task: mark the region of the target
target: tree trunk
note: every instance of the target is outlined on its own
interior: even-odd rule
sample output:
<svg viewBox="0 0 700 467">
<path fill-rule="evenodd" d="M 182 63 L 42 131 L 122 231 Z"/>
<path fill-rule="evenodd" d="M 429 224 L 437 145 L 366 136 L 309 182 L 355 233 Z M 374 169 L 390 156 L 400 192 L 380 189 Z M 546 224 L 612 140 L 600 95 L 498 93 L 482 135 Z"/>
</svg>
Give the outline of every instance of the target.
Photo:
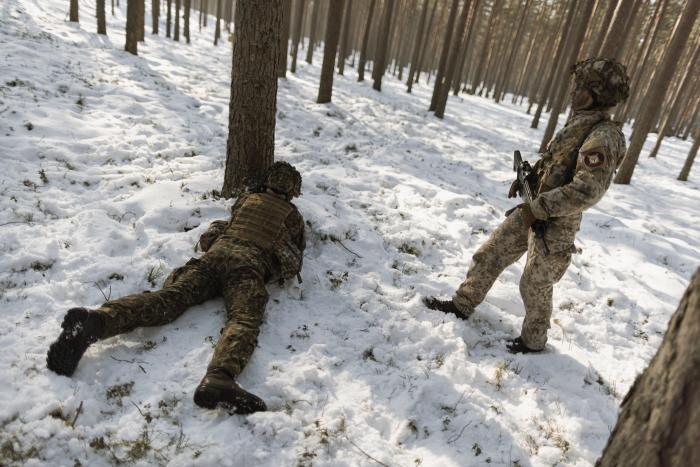
<svg viewBox="0 0 700 467">
<path fill-rule="evenodd" d="M 435 20 L 436 10 L 437 10 L 438 0 L 436 0 L 433 5 L 425 34 L 425 40 L 423 45 L 419 54 L 418 63 L 416 68 L 415 79 L 411 85 L 419 83 L 418 82 L 420 74 L 423 69 L 423 65 L 429 44 L 431 44 L 432 40 L 433 25 Z"/>
<path fill-rule="evenodd" d="M 368 47 L 374 11 L 376 3 L 376 0 L 371 0 L 369 8 L 366 22 L 363 36 L 358 67 L 358 82 L 364 81 L 365 65 L 366 67 Z"/>
<path fill-rule="evenodd" d="M 280 35 L 280 41 L 278 65 L 278 71 L 277 76 L 280 78 L 286 78 L 287 58 L 289 43 L 291 12 L 291 0 L 282 0 L 282 29 Z"/>
<path fill-rule="evenodd" d="M 378 40 L 378 49 L 374 60 L 373 75 L 373 89 L 381 92 L 381 85 L 387 62 L 387 54 L 388 44 L 390 36 L 391 22 L 393 14 L 395 1 L 393 0 L 386 0 L 386 2 L 382 18 L 382 26 Z"/>
<path fill-rule="evenodd" d="M 415 35 L 414 45 L 411 57 L 409 74 L 407 82 L 407 92 L 411 94 L 412 86 L 418 63 L 418 59 L 423 41 L 426 19 L 427 21 L 427 14 L 429 6 L 429 0 L 424 0 L 416 36 Z"/>
<path fill-rule="evenodd" d="M 221 28 L 222 6 L 222 0 L 217 0 L 217 8 L 216 13 L 217 13 L 215 29 L 214 45 L 216 46 L 217 45 L 221 35 Z"/>
<path fill-rule="evenodd" d="M 678 180 L 683 181 L 687 181 L 689 173 L 699 149 L 700 145 L 700 128 L 696 133 L 693 144 L 686 159 L 682 169 L 678 176 Z"/>
<path fill-rule="evenodd" d="M 96 0 L 96 9 L 97 29 L 97 33 L 100 34 L 106 35 L 106 19 L 105 4 L 105 0 Z"/>
<path fill-rule="evenodd" d="M 452 3 L 447 23 L 444 34 L 443 43 L 440 59 L 437 71 L 429 110 L 433 112 L 436 108 L 441 84 L 442 84 L 444 72 L 452 40 L 454 25 L 457 15 L 457 11 L 459 4 L 459 0 L 452 0 Z"/>
<path fill-rule="evenodd" d="M 137 4 L 139 9 L 138 24 L 137 30 L 138 38 L 138 42 L 145 42 L 145 0 L 139 0 Z"/>
<path fill-rule="evenodd" d="M 465 73 L 465 64 L 467 57 L 472 49 L 471 42 L 473 35 L 477 18 L 479 14 L 480 0 L 474 0 L 473 12 L 470 16 L 469 23 L 467 27 L 467 34 L 464 45 L 462 47 L 462 51 L 460 54 L 460 62 L 457 68 L 455 77 L 452 81 L 453 91 L 453 95 L 457 96 L 461 87 L 462 77 L 465 77 L 465 81 L 469 70 L 468 66 Z"/>
<path fill-rule="evenodd" d="M 172 0 L 167 0 L 167 4 L 166 25 L 166 37 L 169 38 L 171 37 L 172 11 Z"/>
<path fill-rule="evenodd" d="M 78 0 L 70 0 L 69 15 L 69 21 L 72 22 L 79 22 L 79 5 Z"/>
<path fill-rule="evenodd" d="M 636 14 L 635 7 L 640 4 L 631 0 L 623 0 L 619 2 L 615 11 L 615 16 L 612 24 L 605 35 L 605 39 L 597 56 L 605 58 L 617 59 L 622 51 L 625 40 L 630 29 L 628 23 L 632 17 Z"/>
<path fill-rule="evenodd" d="M 173 39 L 179 42 L 180 19 L 180 14 L 181 0 L 175 0 L 175 16 L 174 31 L 174 35 Z"/>
<path fill-rule="evenodd" d="M 318 19 L 320 7 L 320 0 L 313 0 L 312 16 L 311 18 L 309 38 L 306 56 L 306 61 L 308 64 L 312 64 L 314 47 L 316 42 L 317 27 L 318 23 Z"/>
<path fill-rule="evenodd" d="M 622 402 L 620 415 L 601 457 L 596 463 L 596 467 L 640 466 L 649 467 L 680 467 L 700 465 L 700 374 L 700 269 L 692 278 L 669 325 L 661 345 L 647 368 L 636 380 Z"/>
<path fill-rule="evenodd" d="M 323 59 L 317 103 L 326 103 L 331 102 L 334 70 L 343 16 L 342 14 L 345 0 L 330 0 L 330 6 L 328 10 L 326 26 L 324 51 L 323 55 Z"/>
<path fill-rule="evenodd" d="M 152 34 L 158 35 L 159 31 L 159 27 L 160 5 L 160 0 L 152 0 Z"/>
<path fill-rule="evenodd" d="M 495 100 L 497 103 L 502 99 L 506 92 L 512 68 L 520 47 L 521 42 L 523 42 L 523 33 L 524 27 L 530 12 L 531 4 L 532 0 L 526 0 L 520 20 L 515 34 L 514 39 L 508 59 L 506 62 L 505 69 L 502 79 L 496 91 Z"/>
<path fill-rule="evenodd" d="M 700 0 L 688 0 L 674 28 L 670 42 L 661 62 L 656 71 L 648 92 L 643 101 L 637 116 L 626 155 L 614 180 L 618 184 L 629 184 L 642 148 L 648 134 L 658 114 L 658 110 L 662 105 L 667 88 L 676 68 L 684 47 L 689 37 L 700 8 Z"/>
<path fill-rule="evenodd" d="M 139 12 L 138 2 L 142 1 L 144 0 L 128 0 L 127 5 L 126 34 L 126 39 L 125 50 L 133 55 L 137 55 L 138 34 Z"/>
<path fill-rule="evenodd" d="M 343 75 L 350 42 L 350 34 L 352 14 L 352 0 L 346 0 L 345 11 L 343 14 L 344 21 L 343 22 L 342 35 L 340 43 L 338 66 L 338 74 Z"/>
<path fill-rule="evenodd" d="M 304 4 L 305 0 L 297 0 L 295 16 L 294 17 L 293 37 L 292 54 L 292 61 L 290 70 L 292 73 L 296 73 L 297 57 L 298 56 L 299 44 L 301 40 L 302 34 L 302 29 L 304 13 Z"/>
<path fill-rule="evenodd" d="M 236 2 L 235 21 L 235 29 L 236 39 L 233 45 L 233 59 L 231 93 L 229 112 L 229 130 L 225 171 L 222 195 L 229 198 L 258 185 L 265 171 L 274 162 L 274 152 L 277 86 L 277 69 L 279 54 L 280 34 L 282 23 L 282 0 L 247 0 Z"/>
<path fill-rule="evenodd" d="M 208 22 L 209 10 L 208 6 L 209 0 L 201 0 L 203 1 L 204 9 L 204 13 L 202 21 L 202 27 L 207 27 Z"/>
<path fill-rule="evenodd" d="M 186 39 L 186 43 L 189 44 L 190 42 L 190 21 L 191 0 L 184 0 L 184 29 L 183 34 Z"/>
<path fill-rule="evenodd" d="M 435 108 L 435 116 L 442 119 L 443 118 L 449 93 L 460 53 L 461 51 L 462 37 L 466 35 L 466 30 L 469 11 L 471 4 L 471 0 L 466 0 L 463 4 L 458 24 L 453 36 L 445 71 L 441 84 L 437 79 L 434 84 L 439 90 L 438 96 Z"/>
</svg>

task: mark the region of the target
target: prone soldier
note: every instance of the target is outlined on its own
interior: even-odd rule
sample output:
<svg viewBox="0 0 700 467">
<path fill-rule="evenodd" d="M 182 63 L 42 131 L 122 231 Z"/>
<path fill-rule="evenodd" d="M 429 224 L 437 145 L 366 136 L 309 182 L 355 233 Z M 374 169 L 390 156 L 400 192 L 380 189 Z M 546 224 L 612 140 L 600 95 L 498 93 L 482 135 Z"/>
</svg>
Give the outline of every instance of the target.
<svg viewBox="0 0 700 467">
<path fill-rule="evenodd" d="M 561 279 L 570 263 L 576 233 L 579 229 L 583 211 L 596 204 L 608 189 L 615 171 L 624 157 L 626 146 L 620 123 L 612 121 L 609 113 L 610 109 L 627 98 L 629 91 L 629 79 L 624 66 L 612 59 L 592 58 L 573 65 L 572 114 L 566 124 L 548 144 L 527 180 L 535 196 L 533 202 L 521 204 L 506 212 L 506 218 L 474 255 L 466 277 L 450 301 L 427 296 L 424 303 L 429 307 L 467 319 L 482 301 L 500 273 L 527 252 L 527 258 L 519 289 L 526 312 L 520 336 L 508 341 L 507 346 L 512 353 L 538 352 L 545 348 L 552 310 L 553 285 Z M 509 197 L 514 197 L 522 189 L 517 180 L 510 186 Z M 538 241 L 532 228 L 543 233 Z"/>
<path fill-rule="evenodd" d="M 300 195 L 301 177 L 298 171 L 287 162 L 276 162 L 268 169 L 261 192 L 241 194 L 233 206 L 231 219 L 215 221 L 200 238 L 199 245 L 205 253 L 202 257 L 190 259 L 184 266 L 177 268 L 167 277 L 161 290 L 131 295 L 107 302 L 93 312 L 83 308 L 69 309 L 63 321 L 61 334 L 50 347 L 47 356 L 47 367 L 58 374 L 69 376 L 73 374 L 81 357 L 89 346 L 99 340 L 129 332 L 139 327 L 162 325 L 173 321 L 190 307 L 222 295 L 227 313 L 227 320 L 205 375 L 194 394 L 194 403 L 205 408 L 214 408 L 219 405 L 241 414 L 267 410 L 264 401 L 240 387 L 236 381 L 254 351 L 268 298 L 265 283 L 292 278 L 300 272 L 305 244 L 303 218 L 291 200 Z"/>
</svg>

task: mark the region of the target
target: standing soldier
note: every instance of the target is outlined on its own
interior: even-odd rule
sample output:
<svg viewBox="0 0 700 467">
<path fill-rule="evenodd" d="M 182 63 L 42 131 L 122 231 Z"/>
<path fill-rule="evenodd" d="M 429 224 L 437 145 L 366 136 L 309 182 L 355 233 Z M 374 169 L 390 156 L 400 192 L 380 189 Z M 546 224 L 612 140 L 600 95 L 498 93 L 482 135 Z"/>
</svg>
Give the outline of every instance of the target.
<svg viewBox="0 0 700 467">
<path fill-rule="evenodd" d="M 219 405 L 241 414 L 266 410 L 266 405 L 260 398 L 242 389 L 235 381 L 247 363 L 255 348 L 268 296 L 264 283 L 292 278 L 300 272 L 305 244 L 303 218 L 291 200 L 300 195 L 301 177 L 298 171 L 288 163 L 278 161 L 269 168 L 261 192 L 241 194 L 232 208 L 230 221 L 214 221 L 198 242 L 205 255 L 190 259 L 185 265 L 174 270 L 159 291 L 136 294 L 107 302 L 93 312 L 79 307 L 70 309 L 62 322 L 63 331 L 48 350 L 47 367 L 60 375 L 72 375 L 86 349 L 96 341 L 132 331 L 138 327 L 162 325 L 173 321 L 190 307 L 223 294 L 228 319 L 204 377 L 195 391 L 194 402 L 201 407 L 212 409 Z"/>
<path fill-rule="evenodd" d="M 440 300 L 432 296 L 425 299 L 425 304 L 429 307 L 467 319 L 482 301 L 500 273 L 527 252 L 526 264 L 520 282 L 520 290 L 526 312 L 520 336 L 507 342 L 508 350 L 513 353 L 539 352 L 545 348 L 552 310 L 553 285 L 560 280 L 570 263 L 576 233 L 579 228 L 583 211 L 596 204 L 608 189 L 615 171 L 624 157 L 626 146 L 620 123 L 610 121 L 609 109 L 628 98 L 629 80 L 624 66 L 611 59 L 592 58 L 575 64 L 572 71 L 574 88 L 571 94 L 572 116 L 550 142 L 533 169 L 528 181 L 536 198 L 530 203 L 524 203 L 506 212 L 506 218 L 474 255 L 466 277 L 451 300 Z M 536 223 L 545 225 L 544 242 L 537 240 L 531 227 Z M 513 198 L 521 190 L 517 179 L 511 187 L 508 196 Z"/>
</svg>

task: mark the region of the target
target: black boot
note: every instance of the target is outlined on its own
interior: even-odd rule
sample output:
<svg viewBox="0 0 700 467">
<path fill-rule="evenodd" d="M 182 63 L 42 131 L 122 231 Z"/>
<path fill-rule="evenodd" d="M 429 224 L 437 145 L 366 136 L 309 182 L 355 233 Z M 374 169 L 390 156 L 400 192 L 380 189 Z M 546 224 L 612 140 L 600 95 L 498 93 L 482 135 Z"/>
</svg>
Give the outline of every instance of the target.
<svg viewBox="0 0 700 467">
<path fill-rule="evenodd" d="M 194 401 L 198 406 L 209 409 L 215 409 L 218 405 L 234 413 L 241 414 L 248 414 L 261 411 L 266 411 L 267 407 L 263 400 L 241 388 L 225 369 L 218 368 L 208 369 L 206 374 L 194 393 Z"/>
<path fill-rule="evenodd" d="M 543 349 L 538 350 L 534 350 L 527 347 L 523 342 L 521 337 L 515 337 L 517 338 L 510 339 L 506 342 L 506 346 L 509 352 L 513 354 L 522 353 L 537 353 L 542 351 Z"/>
<path fill-rule="evenodd" d="M 431 296 L 423 299 L 424 304 L 430 309 L 434 310 L 438 310 L 443 312 L 447 314 L 452 314 L 458 317 L 458 318 L 466 320 L 468 317 L 461 313 L 459 309 L 455 305 L 452 300 L 441 300 L 435 297 Z"/>
<path fill-rule="evenodd" d="M 82 356 L 89 346 L 100 338 L 104 333 L 104 318 L 98 313 L 90 312 L 84 308 L 72 308 L 67 312 L 61 325 L 63 330 L 57 340 L 50 345 L 47 355 L 47 367 L 59 375 L 72 376 Z"/>
</svg>

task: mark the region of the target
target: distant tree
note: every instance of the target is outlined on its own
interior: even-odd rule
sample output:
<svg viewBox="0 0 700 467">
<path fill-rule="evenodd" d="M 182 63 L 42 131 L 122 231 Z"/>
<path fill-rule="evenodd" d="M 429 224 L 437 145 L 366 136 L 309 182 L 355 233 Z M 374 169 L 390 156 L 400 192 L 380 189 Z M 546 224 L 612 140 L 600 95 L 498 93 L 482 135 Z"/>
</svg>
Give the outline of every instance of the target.
<svg viewBox="0 0 700 467">
<path fill-rule="evenodd" d="M 190 42 L 190 24 L 191 4 L 191 0 L 184 0 L 184 29 L 183 34 L 186 39 L 186 43 L 189 44 Z"/>
<path fill-rule="evenodd" d="M 175 41 L 179 41 L 180 35 L 180 14 L 181 0 L 175 0 L 175 16 L 174 31 L 173 38 Z"/>
<path fill-rule="evenodd" d="M 137 5 L 139 10 L 138 17 L 137 33 L 139 42 L 145 42 L 145 0 L 138 0 Z"/>
<path fill-rule="evenodd" d="M 343 15 L 344 20 L 340 44 L 338 63 L 338 74 L 343 76 L 346 59 L 348 55 L 348 51 L 350 46 L 350 41 L 352 13 L 352 0 L 346 0 L 345 5 L 345 11 Z"/>
<path fill-rule="evenodd" d="M 106 19 L 105 4 L 105 0 L 96 0 L 96 9 L 97 29 L 97 33 L 106 35 Z"/>
<path fill-rule="evenodd" d="M 680 57 L 687 42 L 700 9 L 700 0 L 688 0 L 674 27 L 671 39 L 660 63 L 655 72 L 648 92 L 645 96 L 636 118 L 626 155 L 614 180 L 618 184 L 629 184 L 644 143 L 650 130 L 658 115 L 658 110 L 661 106 L 670 81 L 676 69 Z"/>
<path fill-rule="evenodd" d="M 687 181 L 690 171 L 695 159 L 699 149 L 700 145 L 700 128 L 698 128 L 695 133 L 693 145 L 692 145 L 684 164 L 678 177 L 678 180 L 683 181 Z"/>
<path fill-rule="evenodd" d="M 152 0 L 152 34 L 158 35 L 159 31 L 159 27 L 160 5 L 160 0 Z"/>
<path fill-rule="evenodd" d="M 280 41 L 278 65 L 278 77 L 282 78 L 286 77 L 287 59 L 287 54 L 289 46 L 290 25 L 291 17 L 291 0 L 282 0 L 282 28 L 280 34 Z"/>
<path fill-rule="evenodd" d="M 217 0 L 216 19 L 215 31 L 214 40 L 214 45 L 217 46 L 221 35 L 221 28 L 222 6 L 222 0 Z"/>
<path fill-rule="evenodd" d="M 361 46 L 360 55 L 358 66 L 358 81 L 360 82 L 364 81 L 364 76 L 366 64 L 371 29 L 376 2 L 376 0 L 370 0 L 370 3 L 364 29 Z"/>
<path fill-rule="evenodd" d="M 386 0 L 383 13 L 382 14 L 382 22 L 377 41 L 377 47 L 373 71 L 373 90 L 381 91 L 382 80 L 388 60 L 387 53 L 389 42 L 392 17 L 394 13 L 394 0 Z"/>
<path fill-rule="evenodd" d="M 424 39 L 427 34 L 424 34 L 429 4 L 429 0 L 424 0 L 422 8 L 417 32 L 414 39 L 413 49 L 411 56 L 409 74 L 407 82 L 407 92 L 412 93 L 412 86 L 416 71 L 420 52 Z"/>
<path fill-rule="evenodd" d="M 79 22 L 79 7 L 78 0 L 70 0 L 69 17 L 69 21 L 72 22 Z"/>
<path fill-rule="evenodd" d="M 618 59 L 623 49 L 623 45 L 630 30 L 629 23 L 637 17 L 638 11 L 641 1 L 623 0 L 619 2 L 615 11 L 615 16 L 613 22 L 607 32 L 603 43 L 596 56 Z"/>
<path fill-rule="evenodd" d="M 229 112 L 229 130 L 225 171 L 222 195 L 229 198 L 258 185 L 265 171 L 274 162 L 274 148 L 276 115 L 277 73 L 282 15 L 282 0 L 246 0 L 236 2 L 235 21 L 236 40 L 233 45 L 233 59 L 231 93 Z"/>
<path fill-rule="evenodd" d="M 144 0 L 127 0 L 126 38 L 125 50 L 133 55 L 137 55 L 138 34 L 139 16 L 139 8 L 138 3 Z"/>
<path fill-rule="evenodd" d="M 317 103 L 327 103 L 331 101 L 332 93 L 334 69 L 338 46 L 343 15 L 342 13 L 345 0 L 328 0 L 331 1 L 327 16 L 325 40 L 323 59 Z"/>
<path fill-rule="evenodd" d="M 171 36 L 172 13 L 171 15 L 172 8 L 172 0 L 167 0 L 167 4 L 166 25 L 166 37 L 170 38 Z"/>
<path fill-rule="evenodd" d="M 316 42 L 316 38 L 318 19 L 320 8 L 320 0 L 313 0 L 312 16 L 310 23 L 310 29 L 306 57 L 306 62 L 312 65 L 314 47 Z"/>
<path fill-rule="evenodd" d="M 672 317 L 661 345 L 647 368 L 636 380 L 622 402 L 620 414 L 601 457 L 596 463 L 596 467 L 637 466 L 652 467 L 680 467 L 700 465 L 700 364 L 700 268 L 692 277 L 676 311 Z"/>
<path fill-rule="evenodd" d="M 290 70 L 292 73 L 296 73 L 297 57 L 298 55 L 299 45 L 301 41 L 302 31 L 304 12 L 305 0 L 297 0 L 294 18 L 294 22 L 292 44 L 292 61 Z"/>
<path fill-rule="evenodd" d="M 459 0 L 452 0 L 448 19 L 444 31 L 444 35 L 440 59 L 436 73 L 436 77 L 429 110 L 434 111 L 437 105 L 438 98 L 440 91 L 440 85 L 442 84 L 444 72 L 446 65 L 450 47 L 459 4 Z"/>
</svg>

